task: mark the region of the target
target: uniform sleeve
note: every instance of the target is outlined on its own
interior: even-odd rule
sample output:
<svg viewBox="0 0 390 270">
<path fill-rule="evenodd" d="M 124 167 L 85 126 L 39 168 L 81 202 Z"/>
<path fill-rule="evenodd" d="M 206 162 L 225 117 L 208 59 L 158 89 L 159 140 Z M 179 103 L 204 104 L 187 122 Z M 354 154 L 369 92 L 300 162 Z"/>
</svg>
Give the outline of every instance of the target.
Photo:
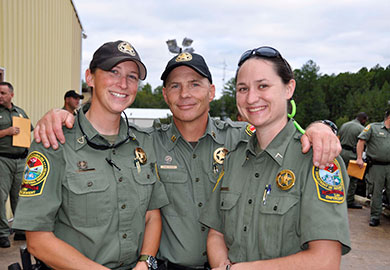
<svg viewBox="0 0 390 270">
<path fill-rule="evenodd" d="M 220 188 L 222 184 L 223 179 L 222 178 L 216 189 L 212 192 L 210 197 L 202 211 L 199 220 L 201 223 L 208 227 L 216 230 L 222 233 L 223 233 L 223 229 L 222 218 L 220 208 Z"/>
<path fill-rule="evenodd" d="M 17 207 L 13 224 L 13 228 L 30 231 L 53 231 L 58 210 L 62 202 L 62 182 L 64 167 L 64 161 L 62 157 L 62 145 L 58 150 L 46 149 L 40 144 L 33 142 L 31 146 L 29 154 L 26 160 L 25 170 L 23 175 L 23 179 Z"/>
<path fill-rule="evenodd" d="M 308 242 L 316 240 L 332 240 L 339 241 L 342 245 L 342 254 L 348 253 L 350 249 L 350 245 L 348 215 L 346 203 L 347 188 L 349 184 L 349 179 L 342 159 L 338 156 L 336 165 L 338 166 L 339 174 L 335 171 L 329 170 L 320 170 L 314 167 L 308 170 L 306 185 L 303 187 L 302 196 L 300 225 L 301 237 L 301 245 L 303 249 L 307 249 Z M 337 185 L 328 185 L 334 180 L 337 184 L 339 180 L 342 188 L 337 187 Z M 332 195 L 335 195 L 337 199 L 332 200 Z M 338 195 L 342 196 L 341 199 Z"/>
<path fill-rule="evenodd" d="M 369 125 L 358 135 L 358 139 L 361 139 L 367 141 L 370 139 L 372 133 L 372 129 L 371 125 Z"/>
<path fill-rule="evenodd" d="M 150 201 L 149 203 L 148 210 L 152 210 L 161 208 L 169 203 L 169 201 L 164 186 L 160 180 L 157 180 L 155 184 L 154 183 Z"/>
</svg>

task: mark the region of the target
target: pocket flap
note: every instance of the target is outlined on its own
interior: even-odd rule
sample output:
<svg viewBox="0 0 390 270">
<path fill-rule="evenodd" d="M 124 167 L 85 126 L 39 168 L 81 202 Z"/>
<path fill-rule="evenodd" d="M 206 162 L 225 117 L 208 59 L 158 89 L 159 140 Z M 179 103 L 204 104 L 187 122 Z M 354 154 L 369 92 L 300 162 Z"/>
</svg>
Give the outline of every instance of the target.
<svg viewBox="0 0 390 270">
<path fill-rule="evenodd" d="M 186 171 L 178 169 L 159 169 L 159 174 L 161 178 L 161 181 L 165 183 L 183 183 L 187 182 L 188 178 L 188 175 Z"/>
<path fill-rule="evenodd" d="M 221 196 L 220 209 L 223 210 L 229 210 L 233 208 L 237 203 L 240 196 L 240 194 L 239 193 L 225 192 L 221 192 Z"/>
<path fill-rule="evenodd" d="M 84 172 L 82 173 L 69 173 L 66 178 L 69 188 L 73 193 L 78 194 L 84 194 L 92 192 L 101 192 L 107 190 L 109 186 L 108 180 L 102 177 L 102 172 Z"/>
<path fill-rule="evenodd" d="M 268 214 L 277 214 L 281 215 L 285 214 L 288 210 L 298 203 L 299 199 L 298 197 L 290 196 L 268 196 L 266 200 L 266 204 L 261 203 L 260 210 L 261 213 Z"/>
</svg>

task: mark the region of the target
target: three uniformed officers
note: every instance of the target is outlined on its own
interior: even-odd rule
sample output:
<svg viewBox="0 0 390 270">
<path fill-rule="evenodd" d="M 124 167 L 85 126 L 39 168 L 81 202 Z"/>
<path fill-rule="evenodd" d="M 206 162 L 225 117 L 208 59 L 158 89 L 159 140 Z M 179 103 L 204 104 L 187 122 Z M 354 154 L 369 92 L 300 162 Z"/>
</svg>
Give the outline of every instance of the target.
<svg viewBox="0 0 390 270">
<path fill-rule="evenodd" d="M 361 133 L 358 137 L 359 139 L 357 146 L 357 164 L 361 167 L 363 167 L 362 153 L 364 149 L 364 145 L 367 144 L 367 148 L 366 151 L 369 169 L 368 176 L 373 185 L 373 192 L 371 200 L 371 212 L 369 226 L 378 226 L 380 223 L 380 218 L 382 210 L 382 192 L 385 187 L 388 200 L 390 199 L 390 109 L 385 112 L 384 122 L 377 122 L 369 124 Z"/>
<path fill-rule="evenodd" d="M 341 127 L 338 134 L 342 148 L 341 156 L 346 166 L 348 167 L 349 161 L 357 159 L 356 152 L 356 147 L 358 140 L 358 136 L 363 130 L 368 118 L 367 114 L 365 112 L 361 112 L 357 114 L 356 118 L 351 121 L 344 123 Z M 362 209 L 362 206 L 356 203 L 354 197 L 359 179 L 350 176 L 350 182 L 347 195 L 347 204 L 348 208 Z"/>
<path fill-rule="evenodd" d="M 173 114 L 173 123 L 168 125 L 155 124 L 155 129 L 153 133 L 159 175 L 166 188 L 170 204 L 161 208 L 162 214 L 163 228 L 160 249 L 158 256 L 168 269 L 207 269 L 207 263 L 206 242 L 208 229 L 198 221 L 202 209 L 205 205 L 215 185 L 223 175 L 223 164 L 226 153 L 235 148 L 238 142 L 247 140 L 253 133 L 252 128 L 245 123 L 234 123 L 230 121 L 225 122 L 211 118 L 208 113 L 210 101 L 214 98 L 215 90 L 210 72 L 203 57 L 197 54 L 183 53 L 171 58 L 162 76 L 164 86 L 163 95 Z M 330 146 L 329 155 L 322 156 L 323 152 L 318 152 L 317 160 L 323 165 L 334 157 L 334 153 L 338 151 L 338 139 L 329 128 L 321 124 L 315 124 L 305 132 L 311 140 L 316 144 Z M 45 122 L 52 121 L 53 116 L 64 120 L 64 111 L 52 112 L 47 113 L 52 117 L 46 117 L 39 122 L 46 126 Z M 36 133 L 45 144 L 58 145 L 57 141 L 49 141 L 46 133 Z M 307 139 L 307 151 L 310 144 Z"/>
<path fill-rule="evenodd" d="M 160 208 L 168 203 L 164 187 L 158 179 L 155 168 L 156 161 L 151 135 L 134 126 L 129 126 L 129 122 L 121 117 L 121 113 L 132 104 L 137 94 L 138 82 L 146 78 L 146 69 L 134 47 L 126 41 L 104 43 L 94 54 L 89 68 L 86 72 L 86 82 L 93 90 L 91 103 L 80 109 L 72 129 L 63 129 L 67 141 L 56 150 L 44 148 L 43 144 L 33 143 L 27 158 L 19 202 L 13 227 L 26 230 L 28 249 L 30 253 L 54 269 L 135 269 L 156 269 L 156 262 L 154 258 L 158 250 L 161 231 L 161 223 Z"/>
<path fill-rule="evenodd" d="M 5 248 L 10 247 L 10 243 L 9 239 L 10 231 L 6 214 L 6 202 L 9 195 L 11 205 L 11 209 L 14 215 L 17 204 L 24 167 L 26 157 L 28 152 L 27 148 L 12 146 L 13 136 L 19 134 L 20 128 L 13 125 L 12 117 L 28 118 L 24 110 L 12 103 L 12 99 L 14 96 L 14 90 L 12 84 L 8 82 L 0 82 L 0 172 L 1 176 L 0 181 L 0 247 Z M 16 231 L 15 233 L 14 240 L 24 240 L 25 237 L 23 232 Z"/>
</svg>

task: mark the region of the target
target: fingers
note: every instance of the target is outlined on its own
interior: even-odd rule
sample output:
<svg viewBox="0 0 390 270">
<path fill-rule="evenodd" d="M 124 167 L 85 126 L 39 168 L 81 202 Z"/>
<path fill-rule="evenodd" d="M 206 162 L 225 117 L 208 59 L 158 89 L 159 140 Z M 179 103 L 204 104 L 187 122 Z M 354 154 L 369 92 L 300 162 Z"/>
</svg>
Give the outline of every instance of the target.
<svg viewBox="0 0 390 270">
<path fill-rule="evenodd" d="M 40 131 L 40 126 L 38 125 L 36 125 L 33 132 L 34 139 L 36 143 L 40 143 L 41 142 Z"/>
<path fill-rule="evenodd" d="M 306 153 L 310 150 L 311 146 L 310 142 L 307 136 L 308 135 L 304 135 L 301 137 L 302 153 Z"/>
</svg>

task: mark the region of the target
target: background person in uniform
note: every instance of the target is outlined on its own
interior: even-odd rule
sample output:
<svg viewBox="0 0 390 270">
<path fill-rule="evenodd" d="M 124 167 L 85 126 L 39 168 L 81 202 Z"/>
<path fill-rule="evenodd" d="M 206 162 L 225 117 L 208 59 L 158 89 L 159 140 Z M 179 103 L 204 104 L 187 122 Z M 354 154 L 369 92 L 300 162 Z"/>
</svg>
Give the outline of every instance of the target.
<svg viewBox="0 0 390 270">
<path fill-rule="evenodd" d="M 211 266 L 217 270 L 233 269 L 339 269 L 342 254 L 347 253 L 350 249 L 349 231 L 347 209 L 344 196 L 345 188 L 348 184 L 348 178 L 341 156 L 334 160 L 331 165 L 322 170 L 312 164 L 312 152 L 305 154 L 300 152 L 299 132 L 294 125 L 293 120 L 287 120 L 287 102 L 292 98 L 295 88 L 295 82 L 292 69 L 278 51 L 270 47 L 261 47 L 244 53 L 239 62 L 236 84 L 236 97 L 238 110 L 256 129 L 255 135 L 247 142 L 240 142 L 237 148 L 228 153 L 225 163 L 225 174 L 222 180 L 216 185 L 216 189 L 205 208 L 200 221 L 210 227 L 207 243 L 208 258 Z"/>
<path fill-rule="evenodd" d="M 357 114 L 356 118 L 351 121 L 344 123 L 341 127 L 338 134 L 339 136 L 342 149 L 341 155 L 347 168 L 350 160 L 356 160 L 356 147 L 358 140 L 358 136 L 363 130 L 365 125 L 368 120 L 368 116 L 365 112 L 361 112 Z M 348 189 L 347 202 L 348 208 L 353 208 L 360 209 L 363 207 L 356 203 L 354 197 L 359 179 L 350 176 L 350 183 Z"/>
<path fill-rule="evenodd" d="M 6 214 L 6 203 L 8 196 L 10 197 L 11 209 L 14 215 L 18 200 L 18 195 L 22 178 L 26 156 L 29 149 L 13 146 L 12 143 L 13 136 L 19 134 L 20 130 L 19 127 L 13 127 L 12 117 L 15 116 L 17 117 L 28 118 L 24 110 L 16 106 L 12 103 L 12 99 L 14 96 L 14 89 L 10 82 L 0 82 L 0 175 L 0 247 L 6 248 L 11 246 L 8 238 L 10 234 L 10 230 Z M 19 231 L 15 232 L 14 240 L 25 240 L 24 232 Z"/>
<path fill-rule="evenodd" d="M 357 163 L 361 168 L 363 165 L 362 154 L 366 143 L 367 145 L 366 151 L 369 169 L 368 176 L 373 185 L 373 192 L 371 200 L 371 212 L 369 226 L 378 226 L 380 223 L 380 218 L 382 210 L 382 192 L 384 188 L 386 189 L 387 199 L 390 200 L 390 109 L 385 112 L 385 117 L 383 122 L 377 122 L 369 124 L 361 133 L 358 137 L 359 139 L 357 145 Z"/>
<path fill-rule="evenodd" d="M 75 114 L 75 112 L 78 108 L 80 104 L 80 99 L 84 99 L 84 96 L 79 94 L 74 91 L 76 90 L 70 90 L 66 92 L 64 96 L 64 105 L 62 109 L 66 110 L 71 113 L 74 114 Z"/>
<path fill-rule="evenodd" d="M 168 63 L 161 77 L 163 81 L 163 95 L 173 114 L 173 124 L 156 126 L 153 135 L 156 152 L 159 175 L 166 188 L 170 204 L 161 209 L 162 214 L 163 228 L 159 254 L 159 258 L 166 262 L 168 269 L 203 269 L 207 259 L 206 248 L 207 228 L 198 222 L 201 211 L 208 199 L 216 182 L 223 174 L 223 158 L 226 150 L 233 150 L 238 142 L 248 140 L 252 131 L 245 123 L 234 123 L 230 121 L 225 122 L 211 118 L 208 113 L 209 105 L 215 94 L 215 87 L 212 83 L 212 77 L 203 57 L 197 54 L 183 53 L 172 58 Z M 303 136 L 304 148 L 306 152 L 310 149 L 309 137 L 320 150 L 317 154 L 315 161 L 324 165 L 336 156 L 340 148 L 338 139 L 328 127 L 321 124 L 314 124 L 307 132 L 308 136 Z M 58 147 L 57 137 L 63 142 L 62 135 L 57 131 L 64 120 L 67 125 L 73 125 L 72 117 L 62 111 L 55 110 L 50 112 L 39 122 L 48 133 L 35 133 L 36 138 L 48 146 Z"/>
<path fill-rule="evenodd" d="M 144 80 L 146 76 L 146 69 L 134 47 L 128 42 L 120 41 L 104 43 L 94 54 L 89 68 L 85 74 L 87 84 L 94 89 L 91 103 L 81 108 L 77 114 L 77 118 L 73 128 L 63 130 L 67 141 L 56 150 L 43 148 L 42 144 L 33 143 L 28 156 L 20 195 L 20 199 L 13 227 L 26 230 L 28 251 L 53 269 L 150 269 L 152 261 L 158 249 L 161 233 L 161 218 L 159 208 L 168 203 L 164 188 L 155 173 L 155 157 L 151 135 L 131 125 L 121 117 L 122 111 L 132 104 L 136 96 L 139 79 Z"/>
</svg>

